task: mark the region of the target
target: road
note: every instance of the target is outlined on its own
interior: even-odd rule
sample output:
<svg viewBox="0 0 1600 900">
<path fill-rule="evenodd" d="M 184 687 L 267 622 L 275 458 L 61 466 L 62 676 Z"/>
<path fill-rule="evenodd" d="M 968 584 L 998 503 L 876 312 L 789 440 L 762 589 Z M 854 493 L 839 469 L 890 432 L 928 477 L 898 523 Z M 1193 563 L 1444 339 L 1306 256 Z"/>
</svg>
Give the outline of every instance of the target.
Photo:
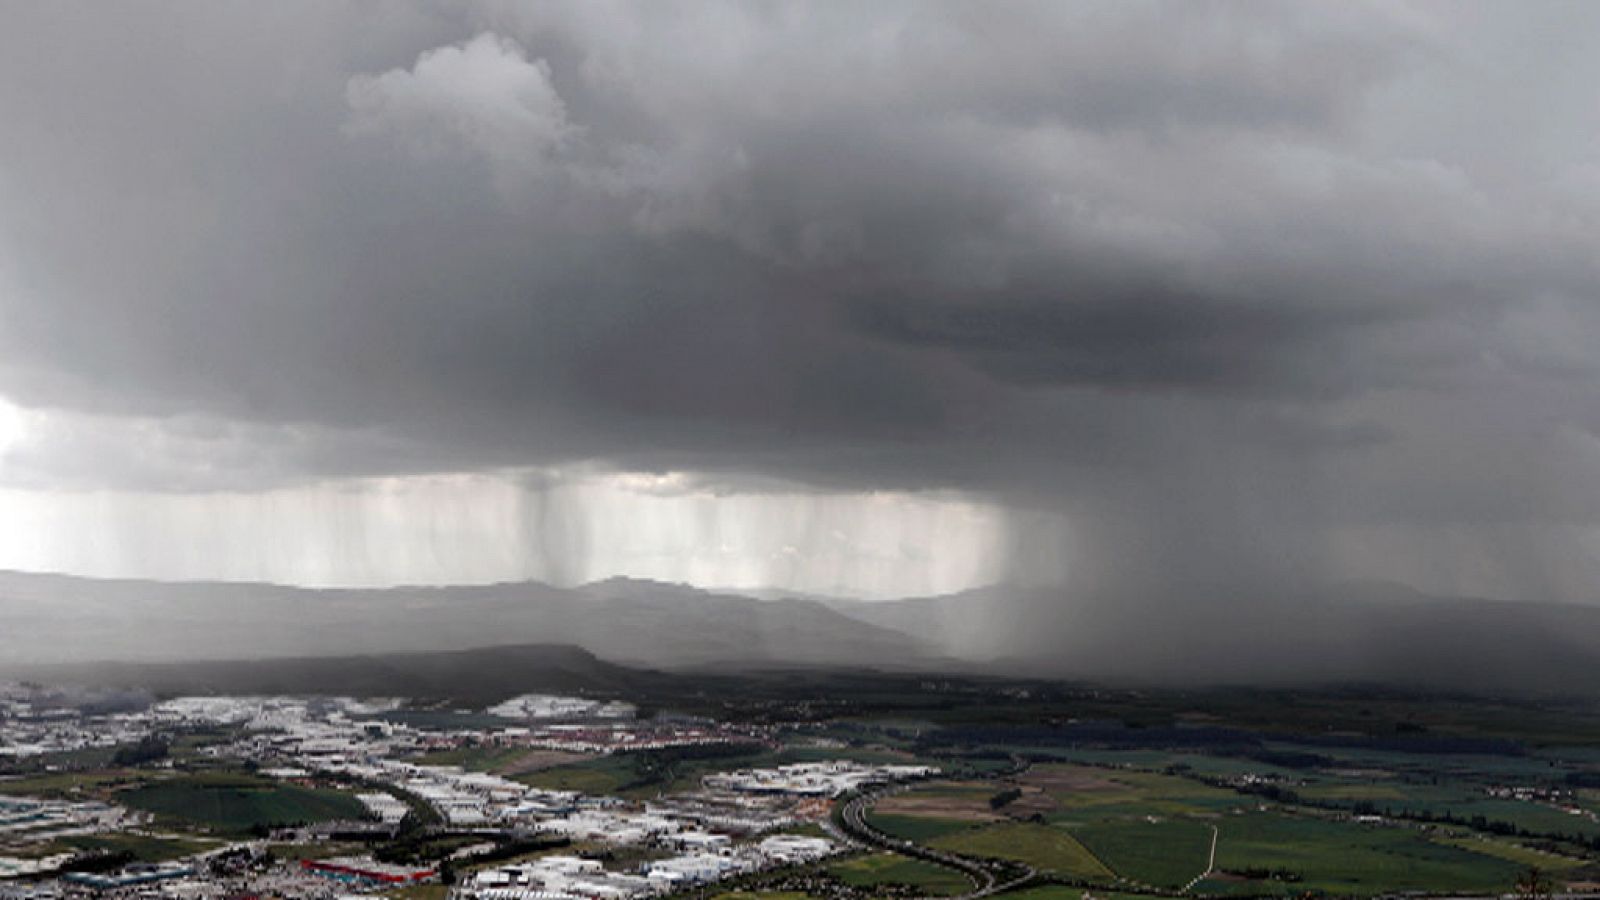
<svg viewBox="0 0 1600 900">
<path fill-rule="evenodd" d="M 1207 867 L 1182 889 L 1182 893 L 1188 893 L 1202 880 L 1209 876 L 1215 869 L 1216 850 L 1219 834 L 1219 829 L 1215 824 L 1211 825 L 1212 835 Z"/>
<path fill-rule="evenodd" d="M 844 833 L 856 842 L 959 871 L 973 882 L 974 891 L 942 900 L 973 900 L 1010 890 L 1034 878 L 1037 872 L 1031 867 L 1012 863 L 1022 874 L 1001 881 L 992 864 L 907 841 L 881 832 L 868 822 L 867 813 L 882 795 L 878 793 L 865 793 L 851 799 L 840 809 L 840 819 Z"/>
</svg>

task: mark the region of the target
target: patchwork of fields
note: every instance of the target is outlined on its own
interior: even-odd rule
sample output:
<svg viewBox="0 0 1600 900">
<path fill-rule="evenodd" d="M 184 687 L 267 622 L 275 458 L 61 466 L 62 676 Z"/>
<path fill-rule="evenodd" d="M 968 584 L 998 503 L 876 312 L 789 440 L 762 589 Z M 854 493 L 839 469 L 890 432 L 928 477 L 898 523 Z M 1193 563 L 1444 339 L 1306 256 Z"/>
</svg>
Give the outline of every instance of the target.
<svg viewBox="0 0 1600 900">
<path fill-rule="evenodd" d="M 416 761 L 502 775 L 530 785 L 615 796 L 637 809 L 665 794 L 697 790 L 707 772 L 827 759 L 925 763 L 941 767 L 941 777 L 877 799 L 865 815 L 875 829 L 947 854 L 996 862 L 986 870 L 1005 880 L 1035 874 L 1003 896 L 1027 900 L 1080 900 L 1087 889 L 1097 898 L 1367 896 L 1406 891 L 1482 896 L 1503 895 L 1534 865 L 1560 887 L 1600 883 L 1600 751 L 1568 744 L 1552 747 L 1426 737 L 1349 733 L 1254 737 L 1206 725 L 1077 726 L 1079 740 L 1056 742 L 1069 726 L 947 726 L 919 720 L 860 720 L 812 727 L 783 742 L 595 756 L 471 743 L 415 757 Z M 101 753 L 75 772 L 38 767 L 0 783 L 0 791 L 77 800 L 108 800 L 155 816 L 149 831 L 58 839 L 45 849 L 99 851 L 103 856 L 152 861 L 181 857 L 277 825 L 362 816 L 351 784 L 335 779 L 270 781 L 246 766 L 200 754 L 200 736 L 174 742 L 175 765 L 121 767 Z M 832 897 L 956 897 L 973 891 L 972 882 L 957 870 L 887 852 L 859 851 L 800 866 L 765 885 L 756 874 L 727 898 L 798 899 L 797 888 Z M 583 841 L 561 852 L 604 854 L 609 864 L 631 871 L 662 847 L 618 848 Z M 482 838 L 465 834 L 441 834 L 424 848 L 438 856 Z M 785 826 L 831 837 L 821 823 Z M 365 847 L 328 845 L 326 852 L 362 853 Z M 399 900 L 439 900 L 418 891 Z M 274 849 L 284 859 L 300 851 Z"/>
<path fill-rule="evenodd" d="M 886 833 L 964 855 L 1020 862 L 1070 883 L 1205 895 L 1326 893 L 1365 896 L 1392 890 L 1495 892 L 1507 889 L 1528 866 L 1575 875 L 1586 869 L 1584 860 L 1535 845 L 1536 840 L 1493 837 L 1448 824 L 1415 822 L 1339 811 L 1338 802 L 1409 797 L 1416 786 L 1370 772 L 1343 782 L 1331 779 L 1318 785 L 1315 797 L 1332 808 L 1278 802 L 1206 782 L 1211 773 L 1196 778 L 1192 764 L 1172 768 L 1171 757 L 1147 756 L 1142 762 L 1163 763 L 1162 770 L 1117 768 L 1067 763 L 1037 765 L 1016 777 L 931 785 L 885 799 L 870 820 Z M 1516 801 L 1479 799 L 1466 784 L 1454 784 L 1430 789 L 1477 805 L 1505 804 L 1500 814 L 1531 823 L 1566 813 Z M 989 801 L 1009 789 L 1017 799 L 995 807 Z M 1049 897 L 1053 888 L 1039 888 L 1018 897 Z M 1245 766 L 1213 768 L 1236 776 Z"/>
</svg>

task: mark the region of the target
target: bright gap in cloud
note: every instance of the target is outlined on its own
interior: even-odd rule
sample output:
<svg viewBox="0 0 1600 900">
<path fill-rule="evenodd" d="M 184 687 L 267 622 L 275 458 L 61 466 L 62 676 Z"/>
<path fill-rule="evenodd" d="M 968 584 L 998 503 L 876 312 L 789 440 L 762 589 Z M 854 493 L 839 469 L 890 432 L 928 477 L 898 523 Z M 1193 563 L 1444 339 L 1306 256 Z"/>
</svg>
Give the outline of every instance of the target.
<svg viewBox="0 0 1600 900">
<path fill-rule="evenodd" d="M 26 417 L 24 411 L 3 397 L 0 397 L 0 465 L 4 465 L 4 457 L 9 450 L 23 439 L 27 431 Z"/>
<path fill-rule="evenodd" d="M 1014 531 L 1010 515 L 1000 507 L 963 496 L 939 493 L 725 493 L 696 489 L 689 477 L 603 474 L 570 475 L 516 472 L 353 480 L 257 492 L 174 493 L 0 489 L 0 567 L 107 577 L 268 581 L 317 586 L 478 583 L 531 579 L 571 585 L 620 575 L 722 588 L 763 588 L 875 598 L 953 592 L 1003 578 Z"/>
</svg>

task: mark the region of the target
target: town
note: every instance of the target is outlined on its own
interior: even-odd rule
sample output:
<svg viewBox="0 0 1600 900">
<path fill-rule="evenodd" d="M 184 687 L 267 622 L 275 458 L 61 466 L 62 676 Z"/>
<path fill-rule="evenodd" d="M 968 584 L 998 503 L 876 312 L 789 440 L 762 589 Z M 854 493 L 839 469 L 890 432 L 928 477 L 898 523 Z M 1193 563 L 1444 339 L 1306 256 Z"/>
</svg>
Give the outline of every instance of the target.
<svg viewBox="0 0 1600 900">
<path fill-rule="evenodd" d="M 631 703 L 542 694 L 524 694 L 479 712 L 454 710 L 413 725 L 417 710 L 401 698 L 257 696 L 187 696 L 151 703 L 12 683 L 1 690 L 0 744 L 14 764 L 63 759 L 117 748 L 111 762 L 152 776 L 96 786 L 53 762 L 0 783 L 0 897 L 13 900 L 112 895 L 198 898 L 252 896 L 320 898 L 442 883 L 465 900 L 644 897 L 833 856 L 851 845 L 828 821 L 834 797 L 938 775 L 936 767 L 829 759 L 707 774 L 697 782 L 644 797 L 545 787 L 438 759 L 486 754 L 521 755 L 533 764 L 652 751 L 711 755 L 776 749 L 776 728 L 736 727 L 689 716 L 640 719 Z M 225 804 L 250 794 L 274 802 L 307 799 L 353 801 L 354 806 L 285 803 L 284 820 L 246 835 L 184 819 L 183 811 L 159 801 L 175 785 Z M 130 860 L 126 846 L 188 849 L 170 858 Z M 11 792 L 32 783 L 44 787 L 44 797 Z"/>
<path fill-rule="evenodd" d="M 270 672 L 251 693 L 175 690 L 10 683 L 0 693 L 0 900 L 378 900 L 751 900 L 915 898 L 1042 900 L 1396 895 L 1502 896 L 1516 885 L 1554 884 L 1565 894 L 1600 894 L 1600 713 L 1562 707 L 1562 733 L 1583 736 L 1576 744 L 1518 730 L 1530 714 L 1477 700 L 1441 710 L 1430 701 L 1345 692 L 1297 694 L 1274 718 L 1250 724 L 1259 700 L 1239 706 L 1239 694 L 1117 690 L 979 677 L 777 673 L 744 679 L 732 693 L 713 675 L 662 674 L 624 689 L 510 681 L 505 687 L 414 697 L 272 692 Z"/>
</svg>

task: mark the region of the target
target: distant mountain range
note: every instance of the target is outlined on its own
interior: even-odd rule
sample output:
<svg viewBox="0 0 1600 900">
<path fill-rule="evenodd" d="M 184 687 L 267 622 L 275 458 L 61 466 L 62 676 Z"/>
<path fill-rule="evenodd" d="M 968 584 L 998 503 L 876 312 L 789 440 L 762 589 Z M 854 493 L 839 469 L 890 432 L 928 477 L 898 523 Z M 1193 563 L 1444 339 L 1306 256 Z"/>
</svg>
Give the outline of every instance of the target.
<svg viewBox="0 0 1600 900">
<path fill-rule="evenodd" d="M 1002 672 L 1111 682 L 1192 685 L 1369 683 L 1600 693 L 1600 608 L 1431 597 L 1391 584 L 1350 584 L 1295 598 L 1199 586 L 1152 596 L 1063 597 L 1059 592 L 998 586 L 944 596 L 875 602 L 763 593 L 766 599 L 646 581 L 615 579 L 570 589 L 537 583 L 368 590 L 316 590 L 258 584 L 170 583 L 0 572 L 0 671 L 54 663 L 227 660 L 449 652 L 504 645 L 574 645 L 610 664 L 650 668 L 810 666 Z"/>
<path fill-rule="evenodd" d="M 908 665 L 925 659 L 920 644 L 906 635 L 854 619 L 813 599 L 786 599 L 766 602 L 675 585 L 618 579 L 568 589 L 532 582 L 480 586 L 397 588 L 377 590 L 304 589 L 264 584 L 194 583 L 86 579 L 54 575 L 0 573 L 0 667 L 35 663 L 227 659 L 446 651 L 507 644 L 568 644 L 580 646 L 611 662 L 651 666 L 691 666 L 715 664 Z"/>
</svg>

